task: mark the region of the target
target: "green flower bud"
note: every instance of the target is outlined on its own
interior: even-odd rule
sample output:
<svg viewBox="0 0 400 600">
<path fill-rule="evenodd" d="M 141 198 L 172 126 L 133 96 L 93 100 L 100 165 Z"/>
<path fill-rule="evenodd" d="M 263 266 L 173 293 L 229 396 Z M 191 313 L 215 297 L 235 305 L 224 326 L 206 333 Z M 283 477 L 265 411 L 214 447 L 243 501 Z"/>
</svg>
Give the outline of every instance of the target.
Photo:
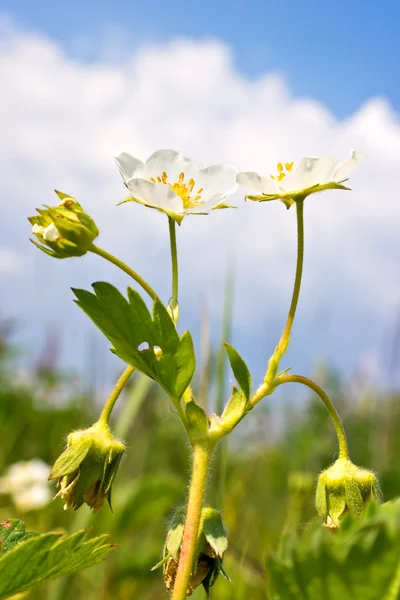
<svg viewBox="0 0 400 600">
<path fill-rule="evenodd" d="M 107 498 L 111 509 L 111 489 L 122 457 L 125 451 L 125 445 L 114 437 L 107 425 L 98 422 L 88 429 L 76 431 L 70 434 L 67 439 L 67 447 L 54 464 L 49 479 L 58 479 L 58 485 L 60 489 L 56 497 L 60 496 L 66 501 L 64 509 L 72 508 L 76 511 L 84 502 L 97 513 Z"/>
<path fill-rule="evenodd" d="M 333 529 L 337 528 L 342 517 L 348 512 L 355 516 L 361 516 L 368 501 L 382 502 L 382 494 L 375 474 L 371 471 L 356 466 L 348 458 L 339 458 L 332 466 L 322 472 L 319 477 L 316 494 L 316 506 L 318 513 L 324 520 L 326 526 Z"/>
<path fill-rule="evenodd" d="M 40 243 L 31 240 L 37 247 L 47 254 L 60 259 L 64 258 L 82 256 L 87 252 L 90 246 L 99 233 L 98 229 L 91 217 L 84 212 L 80 204 L 73 198 L 56 190 L 56 193 L 60 199 L 59 205 L 55 207 L 47 207 L 44 209 L 37 209 L 38 216 L 29 217 L 29 220 L 33 227 L 32 231 Z"/>
<path fill-rule="evenodd" d="M 227 547 L 227 537 L 222 518 L 219 512 L 209 507 L 204 507 L 202 513 L 196 548 L 196 557 L 195 566 L 190 579 L 187 593 L 189 597 L 195 589 L 202 584 L 208 596 L 210 587 L 214 584 L 220 572 L 228 579 L 222 565 L 223 557 Z M 153 568 L 155 569 L 163 565 L 165 586 L 169 591 L 173 590 L 178 566 L 184 531 L 185 515 L 185 509 L 178 509 L 171 523 L 164 548 L 162 561 Z"/>
</svg>

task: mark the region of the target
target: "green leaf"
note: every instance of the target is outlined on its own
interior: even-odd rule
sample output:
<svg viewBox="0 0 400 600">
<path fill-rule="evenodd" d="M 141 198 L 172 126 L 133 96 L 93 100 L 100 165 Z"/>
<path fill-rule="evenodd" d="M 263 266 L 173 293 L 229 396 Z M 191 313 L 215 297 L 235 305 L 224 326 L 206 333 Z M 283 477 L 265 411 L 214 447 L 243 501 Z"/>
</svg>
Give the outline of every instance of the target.
<svg viewBox="0 0 400 600">
<path fill-rule="evenodd" d="M 176 369 L 177 367 L 175 386 L 175 392 L 178 398 L 180 398 L 190 383 L 194 375 L 196 366 L 193 342 L 190 332 L 186 331 L 180 338 L 179 345 L 175 353 Z"/>
<path fill-rule="evenodd" d="M 230 398 L 227 403 L 221 416 L 221 422 L 225 428 L 229 430 L 236 426 L 236 425 L 244 415 L 247 403 L 247 399 L 242 391 L 233 386 L 232 393 Z"/>
<path fill-rule="evenodd" d="M 166 549 L 168 553 L 174 560 L 178 561 L 180 548 L 182 541 L 184 532 L 184 528 L 186 513 L 185 509 L 181 508 L 176 511 L 176 512 L 172 521 L 169 528 L 166 541 Z"/>
<path fill-rule="evenodd" d="M 1 544 L 0 551 L 0 555 L 5 553 L 21 542 L 34 536 L 39 535 L 39 532 L 33 531 L 27 532 L 25 524 L 21 519 L 11 519 L 1 522 L 0 523 L 0 538 Z"/>
<path fill-rule="evenodd" d="M 58 533 L 51 533 L 41 534 L 37 532 L 26 532 L 24 524 L 16 519 L 1 523 L 0 534 L 3 538 L 3 552 L 0 556 L 0 599 L 7 598 L 16 594 L 24 592 L 36 587 L 43 582 L 70 574 L 78 570 L 90 567 L 103 559 L 115 547 L 106 542 L 108 535 L 103 535 L 84 542 L 87 531 L 80 531 L 72 535 L 64 536 Z"/>
<path fill-rule="evenodd" d="M 54 479 L 70 474 L 77 470 L 88 453 L 91 445 L 91 441 L 83 439 L 81 443 L 68 448 L 58 457 L 53 467 L 49 478 Z"/>
<path fill-rule="evenodd" d="M 189 435 L 191 440 L 202 439 L 207 436 L 208 428 L 208 419 L 206 414 L 202 408 L 193 401 L 189 401 L 186 405 L 186 409 L 185 409 L 188 422 L 188 429 Z"/>
<path fill-rule="evenodd" d="M 242 358 L 236 350 L 229 344 L 225 342 L 225 346 L 230 364 L 235 377 L 240 387 L 245 395 L 247 400 L 249 399 L 251 390 L 251 376 L 248 368 L 246 364 Z"/>
<path fill-rule="evenodd" d="M 207 507 L 202 510 L 203 528 L 203 532 L 207 541 L 216 554 L 218 558 L 222 559 L 224 554 L 227 550 L 228 544 L 227 534 L 220 513 L 212 508 Z"/>
<path fill-rule="evenodd" d="M 128 300 L 111 284 L 99 282 L 93 284 L 94 294 L 84 290 L 73 290 L 77 298 L 76 302 L 91 319 L 113 345 L 112 351 L 123 360 L 159 383 L 170 396 L 180 399 L 191 380 L 195 370 L 195 358 L 193 344 L 190 334 L 186 331 L 180 339 L 175 326 L 166 308 L 157 300 L 153 306 L 153 318 L 138 292 L 128 287 Z"/>
<path fill-rule="evenodd" d="M 366 511 L 364 518 L 360 519 L 347 515 L 334 535 L 319 524 L 310 527 L 301 534 L 291 534 L 284 541 L 281 555 L 269 558 L 268 563 L 270 574 L 270 592 L 272 600 L 293 600 L 301 598 L 309 600 L 337 600 L 395 600 L 400 598 L 400 582 L 398 574 L 400 551 L 400 505 L 398 500 L 392 504 L 370 507 Z"/>
</svg>

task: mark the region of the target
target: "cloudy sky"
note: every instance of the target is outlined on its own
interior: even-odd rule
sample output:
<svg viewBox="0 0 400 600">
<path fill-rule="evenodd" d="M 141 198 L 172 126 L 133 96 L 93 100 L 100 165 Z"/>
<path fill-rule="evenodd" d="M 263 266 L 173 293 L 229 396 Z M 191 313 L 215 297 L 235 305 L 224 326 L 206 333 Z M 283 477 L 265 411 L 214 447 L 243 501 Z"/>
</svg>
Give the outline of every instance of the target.
<svg viewBox="0 0 400 600">
<path fill-rule="evenodd" d="M 105 2 L 2 0 L 0 18 L 0 193 L 2 212 L 0 244 L 1 316 L 17 320 L 16 337 L 33 357 L 40 354 L 47 331 L 56 329 L 62 338 L 62 362 L 82 372 L 96 360 L 104 377 L 118 366 L 92 325 L 72 302 L 71 286 L 88 288 L 94 280 L 109 280 L 123 289 L 130 282 L 95 256 L 58 262 L 42 254 L 29 243 L 30 227 L 26 219 L 38 205 L 55 203 L 54 187 L 75 196 L 96 220 L 102 233 L 98 244 L 121 257 L 144 275 L 166 300 L 171 296 L 167 222 L 163 215 L 137 205 L 114 206 L 126 195 L 112 157 L 123 150 L 144 158 L 158 148 L 173 147 L 192 157 L 200 166 L 227 161 L 242 170 L 274 171 L 277 161 L 297 161 L 303 154 L 328 154 L 344 160 L 352 147 L 364 151 L 367 156 L 351 176 L 351 192 L 328 192 L 310 197 L 306 203 L 306 258 L 302 294 L 293 339 L 285 364 L 309 374 L 315 361 L 327 358 L 347 374 L 364 366 L 386 385 L 393 375 L 393 342 L 400 309 L 400 193 L 398 183 L 400 168 L 400 98 L 397 30 L 400 8 L 396 0 L 373 3 L 339 0 L 322 8 L 318 1 L 276 3 L 254 0 L 245 3 L 158 1 L 146 4 L 124 0 Z M 236 265 L 233 342 L 252 367 L 257 382 L 283 327 L 291 292 L 295 262 L 295 212 L 278 203 L 262 204 L 244 203 L 242 190 L 233 199 L 239 209 L 186 219 L 178 232 L 181 267 L 181 326 L 191 328 L 197 341 L 204 306 L 211 315 L 214 339 L 218 339 L 226 274 L 230 264 Z"/>
</svg>

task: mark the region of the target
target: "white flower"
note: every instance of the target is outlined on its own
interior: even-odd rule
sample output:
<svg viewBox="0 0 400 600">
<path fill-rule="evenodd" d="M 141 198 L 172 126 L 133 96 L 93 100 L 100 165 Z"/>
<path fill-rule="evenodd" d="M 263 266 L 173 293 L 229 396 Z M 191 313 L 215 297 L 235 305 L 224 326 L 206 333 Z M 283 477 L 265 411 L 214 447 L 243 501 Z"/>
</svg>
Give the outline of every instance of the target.
<svg viewBox="0 0 400 600">
<path fill-rule="evenodd" d="M 296 168 L 293 163 L 278 163 L 278 175 L 262 176 L 255 172 L 240 172 L 237 177 L 237 182 L 245 187 L 250 193 L 247 198 L 257 201 L 265 201 L 278 199 L 283 201 L 288 208 L 298 199 L 303 199 L 310 194 L 328 189 L 350 189 L 343 185 L 354 166 L 364 158 L 364 154 L 353 150 L 350 156 L 343 164 L 330 157 L 315 157 L 307 156 L 302 158 Z"/>
<path fill-rule="evenodd" d="M 39 509 L 48 504 L 52 496 L 52 491 L 48 479 L 51 467 L 39 459 L 34 459 L 29 461 L 23 461 L 15 463 L 9 467 L 3 477 L 0 478 L 0 494 L 6 494 L 10 495 L 17 509 L 22 512 Z"/>
<path fill-rule="evenodd" d="M 215 165 L 199 170 L 192 161 L 174 150 L 158 150 L 150 156 L 145 163 L 125 152 L 114 158 L 131 196 L 122 202 L 134 201 L 164 212 L 180 224 L 186 214 L 206 214 L 212 209 L 228 207 L 223 202 L 226 198 L 237 190 L 238 186 L 236 181 L 237 171 L 234 167 L 227 165 Z"/>
</svg>

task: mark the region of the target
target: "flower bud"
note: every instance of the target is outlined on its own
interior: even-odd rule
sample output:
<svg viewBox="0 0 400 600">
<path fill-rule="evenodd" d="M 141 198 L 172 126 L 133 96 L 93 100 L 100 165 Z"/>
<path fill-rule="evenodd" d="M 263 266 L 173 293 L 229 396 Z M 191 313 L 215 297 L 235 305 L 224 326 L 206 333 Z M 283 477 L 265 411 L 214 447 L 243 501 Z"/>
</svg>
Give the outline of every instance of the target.
<svg viewBox="0 0 400 600">
<path fill-rule="evenodd" d="M 220 572 L 228 579 L 222 565 L 223 556 L 227 548 L 227 537 L 220 513 L 212 508 L 203 508 L 197 541 L 195 565 L 189 583 L 187 594 L 189 597 L 195 589 L 202 584 L 208 595 L 210 589 Z M 185 509 L 179 509 L 175 514 L 168 532 L 163 554 L 163 559 L 154 569 L 164 565 L 164 579 L 167 590 L 173 590 L 178 567 L 184 531 L 185 515 Z"/>
<path fill-rule="evenodd" d="M 356 466 L 348 458 L 339 458 L 332 466 L 322 472 L 319 477 L 316 494 L 316 506 L 318 513 L 324 520 L 326 526 L 333 529 L 337 528 L 342 517 L 348 512 L 355 516 L 361 516 L 368 501 L 382 502 L 382 494 L 376 477 L 373 472 Z"/>
<path fill-rule="evenodd" d="M 97 513 L 107 498 L 111 509 L 111 488 L 122 457 L 125 451 L 125 445 L 114 437 L 107 425 L 98 422 L 88 429 L 76 431 L 70 434 L 67 439 L 67 447 L 54 464 L 49 479 L 58 479 L 58 485 L 61 489 L 55 497 L 61 496 L 66 502 L 63 509 L 71 508 L 76 511 L 84 502 Z"/>
<path fill-rule="evenodd" d="M 33 225 L 32 232 L 36 236 L 40 243 L 31 240 L 38 248 L 53 257 L 62 259 L 63 258 L 81 256 L 87 252 L 90 246 L 99 233 L 98 229 L 91 217 L 84 212 L 80 204 L 73 198 L 65 194 L 55 191 L 60 199 L 59 205 L 55 207 L 47 207 L 44 209 L 37 209 L 38 216 L 29 217 L 29 221 Z"/>
</svg>

